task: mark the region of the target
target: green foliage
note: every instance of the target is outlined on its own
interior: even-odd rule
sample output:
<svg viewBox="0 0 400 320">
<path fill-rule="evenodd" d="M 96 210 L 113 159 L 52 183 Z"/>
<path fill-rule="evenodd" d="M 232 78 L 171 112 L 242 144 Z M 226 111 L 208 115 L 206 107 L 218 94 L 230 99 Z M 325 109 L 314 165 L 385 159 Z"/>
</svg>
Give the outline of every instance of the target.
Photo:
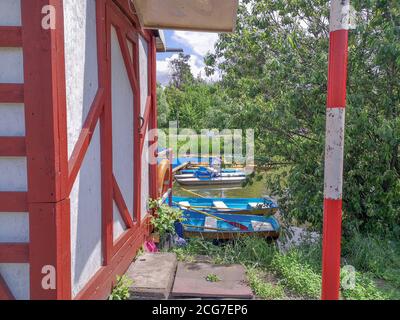
<svg viewBox="0 0 400 320">
<path fill-rule="evenodd" d="M 313 298 L 315 299 L 320 297 L 321 281 L 321 275 L 316 272 L 307 264 L 300 260 L 300 257 L 294 249 L 286 254 L 282 255 L 277 254 L 272 261 L 271 267 L 276 271 L 278 275 L 282 277 L 282 283 L 288 287 L 296 293 L 306 297 Z"/>
<path fill-rule="evenodd" d="M 128 277 L 128 276 L 124 275 L 122 276 L 117 276 L 116 280 L 117 278 L 116 284 L 110 296 L 109 295 L 109 300 L 128 300 L 130 297 L 129 287 L 133 284 L 133 280 Z"/>
<path fill-rule="evenodd" d="M 279 299 L 286 298 L 285 291 L 295 294 L 303 298 L 319 299 L 321 287 L 321 243 L 305 243 L 297 247 L 292 248 L 286 252 L 280 252 L 274 244 L 268 244 L 263 238 L 249 237 L 219 246 L 214 246 L 212 242 L 199 239 L 190 240 L 185 248 L 174 248 L 173 250 L 181 261 L 195 261 L 197 255 L 209 256 L 214 263 L 221 264 L 228 264 L 239 263 L 246 267 L 249 282 L 254 292 L 260 297 L 268 299 Z M 387 280 L 387 288 L 377 286 L 376 281 L 379 277 L 370 270 L 361 268 L 358 264 L 353 264 L 356 271 L 355 278 L 355 287 L 351 289 L 341 289 L 343 299 L 380 299 L 399 298 L 400 289 L 395 280 Z M 264 277 L 267 272 L 272 272 L 279 279 L 277 283 L 271 283 Z M 342 258 L 347 265 L 349 261 L 356 261 L 351 252 L 345 251 L 347 255 Z M 379 254 L 385 256 L 387 250 L 379 252 L 375 251 L 370 255 Z M 346 275 L 343 268 L 342 277 Z M 396 259 L 400 258 L 399 253 Z"/>
<path fill-rule="evenodd" d="M 382 291 L 376 289 L 376 285 L 371 279 L 371 278 L 356 271 L 355 278 L 355 287 L 351 289 L 342 290 L 342 297 L 349 300 L 384 300 L 390 298 Z M 347 273 L 342 270 L 341 275 L 341 280 Z"/>
<path fill-rule="evenodd" d="M 157 99 L 158 119 L 158 127 L 161 128 L 167 128 L 168 126 L 169 106 L 163 87 L 158 84 L 157 85 Z"/>
<path fill-rule="evenodd" d="M 356 234 L 349 240 L 344 239 L 343 250 L 343 256 L 347 257 L 346 264 L 355 266 L 358 270 L 371 273 L 378 278 L 389 282 L 398 288 L 400 288 L 400 242 L 395 240 L 382 237 L 367 235 Z"/>
<path fill-rule="evenodd" d="M 324 0 L 245 0 L 240 8 L 236 33 L 221 35 L 216 47 L 216 52 L 206 58 L 209 74 L 217 67 L 222 73 L 221 85 L 226 95 L 224 113 L 230 119 L 223 124 L 238 128 L 254 127 L 256 142 L 256 159 L 288 163 L 290 167 L 268 182 L 290 221 L 307 222 L 319 229 L 322 223 L 323 173 L 326 91 L 329 42 L 329 2 Z M 344 178 L 344 226 L 347 235 L 356 231 L 381 233 L 392 232 L 399 234 L 400 210 L 400 158 L 399 154 L 400 138 L 400 94 L 399 90 L 400 66 L 400 2 L 393 0 L 374 0 L 368 1 L 356 0 L 351 2 L 356 11 L 355 29 L 350 31 L 349 46 L 349 63 L 348 104 L 346 119 Z"/>
<path fill-rule="evenodd" d="M 264 275 L 263 272 L 258 269 L 254 268 L 247 268 L 247 274 L 248 280 L 250 285 L 257 297 L 268 300 L 277 300 L 285 298 L 285 293 L 283 287 L 279 284 L 275 285 L 265 281 L 263 278 Z"/>
<path fill-rule="evenodd" d="M 211 282 L 219 282 L 222 280 L 215 274 L 208 274 L 206 277 L 206 281 Z"/>
<path fill-rule="evenodd" d="M 157 232 L 159 232 L 160 238 L 162 238 L 168 234 L 175 234 L 175 228 L 174 224 L 178 221 L 182 221 L 182 211 L 176 208 L 171 207 L 165 204 L 159 204 L 159 200 L 149 200 L 149 208 L 155 210 L 156 214 L 152 217 L 150 222 L 154 227 Z"/>
<path fill-rule="evenodd" d="M 191 84 L 194 80 L 189 63 L 190 55 L 186 55 L 182 53 L 179 53 L 178 58 L 174 59 L 170 61 L 171 77 L 170 84 L 175 87 L 180 89 L 186 84 Z"/>
</svg>

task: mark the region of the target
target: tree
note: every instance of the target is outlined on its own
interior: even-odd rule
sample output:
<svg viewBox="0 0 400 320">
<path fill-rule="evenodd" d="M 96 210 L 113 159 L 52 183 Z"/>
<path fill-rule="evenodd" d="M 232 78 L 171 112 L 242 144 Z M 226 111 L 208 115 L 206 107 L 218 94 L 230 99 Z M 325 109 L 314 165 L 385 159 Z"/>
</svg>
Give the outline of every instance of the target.
<svg viewBox="0 0 400 320">
<path fill-rule="evenodd" d="M 191 68 L 189 64 L 190 55 L 186 55 L 180 52 L 177 58 L 170 61 L 171 76 L 170 85 L 181 90 L 185 84 L 190 84 L 194 82 L 194 77 L 191 71 Z"/>
<path fill-rule="evenodd" d="M 158 127 L 160 128 L 164 128 L 168 127 L 169 110 L 169 106 L 167 100 L 164 89 L 160 84 L 157 84 L 157 95 L 158 115 Z"/>
<path fill-rule="evenodd" d="M 329 2 L 324 0 L 244 0 L 240 7 L 236 33 L 221 35 L 214 54 L 206 58 L 208 74 L 217 66 L 222 72 L 222 85 L 229 98 L 225 101 L 229 108 L 229 126 L 241 128 L 251 127 L 255 129 L 257 156 L 261 159 L 269 158 L 290 163 L 290 166 L 269 183 L 280 200 L 280 204 L 288 218 L 301 222 L 307 221 L 318 228 L 322 223 L 324 139 L 328 50 L 329 46 Z M 349 74 L 344 177 L 344 224 L 346 232 L 350 232 L 355 228 L 364 231 L 373 230 L 381 232 L 395 229 L 400 221 L 400 168 L 399 164 L 400 126 L 399 110 L 400 106 L 399 80 L 400 74 L 400 15 L 399 2 L 395 0 L 353 0 L 352 4 L 357 12 L 356 29 L 351 31 L 349 42 Z"/>
</svg>

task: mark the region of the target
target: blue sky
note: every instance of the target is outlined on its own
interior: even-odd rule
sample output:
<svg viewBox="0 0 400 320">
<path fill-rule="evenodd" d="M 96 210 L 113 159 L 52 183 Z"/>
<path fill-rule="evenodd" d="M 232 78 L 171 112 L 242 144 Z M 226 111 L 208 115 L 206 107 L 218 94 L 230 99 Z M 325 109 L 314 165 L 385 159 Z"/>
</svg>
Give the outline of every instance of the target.
<svg viewBox="0 0 400 320">
<path fill-rule="evenodd" d="M 214 52 L 214 46 L 218 38 L 218 34 L 212 33 L 204 33 L 184 31 L 180 31 L 164 30 L 167 44 L 167 47 L 174 48 L 180 48 L 184 49 L 185 54 L 189 54 L 191 56 L 190 61 L 191 70 L 195 77 L 200 76 L 207 80 L 215 80 L 216 76 L 209 78 L 205 76 L 204 69 L 204 56 L 209 52 Z M 159 53 L 157 56 L 157 81 L 164 85 L 168 83 L 169 79 L 169 61 L 178 55 L 177 53 Z"/>
</svg>

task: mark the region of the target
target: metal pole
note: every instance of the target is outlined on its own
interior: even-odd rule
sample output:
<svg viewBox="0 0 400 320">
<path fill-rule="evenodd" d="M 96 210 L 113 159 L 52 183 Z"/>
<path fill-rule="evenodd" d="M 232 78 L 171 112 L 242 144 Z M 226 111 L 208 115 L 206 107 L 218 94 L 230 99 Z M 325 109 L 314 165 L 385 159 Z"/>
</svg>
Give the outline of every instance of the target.
<svg viewBox="0 0 400 320">
<path fill-rule="evenodd" d="M 331 0 L 330 23 L 330 42 L 327 103 L 326 120 L 326 133 L 324 187 L 324 210 L 323 233 L 322 278 L 322 300 L 339 300 L 340 282 L 341 235 L 342 211 L 343 160 L 345 121 L 346 92 L 347 72 L 348 48 L 349 13 L 350 14 L 349 0 Z"/>
</svg>

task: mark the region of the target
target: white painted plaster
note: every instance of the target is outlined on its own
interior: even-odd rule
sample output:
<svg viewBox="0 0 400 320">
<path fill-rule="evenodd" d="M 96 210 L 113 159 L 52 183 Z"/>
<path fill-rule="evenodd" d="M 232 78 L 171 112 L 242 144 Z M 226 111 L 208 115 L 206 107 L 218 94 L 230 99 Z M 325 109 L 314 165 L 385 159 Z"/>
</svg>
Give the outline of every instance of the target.
<svg viewBox="0 0 400 320">
<path fill-rule="evenodd" d="M 29 217 L 28 213 L 12 213 L 0 212 L 0 243 L 25 243 L 29 242 Z"/>
<path fill-rule="evenodd" d="M 143 116 L 145 111 L 147 98 L 149 94 L 148 81 L 148 46 L 146 40 L 144 39 L 140 36 L 139 39 L 139 59 L 140 81 L 141 103 L 141 115 Z"/>
<path fill-rule="evenodd" d="M 134 132 L 134 124 L 133 105 L 134 101 L 133 92 L 128 77 L 115 29 L 112 26 L 111 37 L 112 87 L 112 131 L 113 153 L 113 168 L 115 176 L 128 209 L 130 213 L 133 213 L 134 203 L 133 204 L 134 184 L 133 168 L 134 150 L 134 144 L 133 140 Z"/>
<path fill-rule="evenodd" d="M 78 293 L 102 265 L 102 248 L 101 244 L 102 224 L 101 180 L 100 130 L 97 124 L 92 140 L 85 157 L 80 171 L 70 196 L 71 202 L 71 247 L 72 279 L 72 288 L 74 297 Z"/>
<path fill-rule="evenodd" d="M 0 103 L 0 136 L 25 136 L 25 126 L 24 105 L 22 104 L 10 104 Z"/>
<path fill-rule="evenodd" d="M 27 165 L 25 157 L 0 157 L 0 191 L 27 191 Z"/>
<path fill-rule="evenodd" d="M 121 234 L 126 230 L 126 228 L 125 224 L 117 207 L 115 202 L 113 202 L 113 237 L 114 241 L 118 239 Z"/>
<path fill-rule="evenodd" d="M 68 143 L 68 154 L 70 156 L 77 141 L 83 124 L 90 109 L 98 88 L 97 40 L 96 33 L 96 7 L 95 0 L 64 0 L 64 7 L 65 50 L 66 70 L 66 85 L 67 107 Z"/>
<path fill-rule="evenodd" d="M 0 0 L 0 25 L 3 26 L 21 26 L 21 4 L 20 0 Z"/>
<path fill-rule="evenodd" d="M 331 2 L 330 19 L 330 30 L 331 32 L 339 30 L 348 30 L 350 25 L 350 1 L 348 0 L 332 0 Z"/>
<path fill-rule="evenodd" d="M 22 48 L 0 48 L 0 83 L 24 83 L 23 66 L 23 53 Z"/>
<path fill-rule="evenodd" d="M 324 193 L 326 199 L 341 199 L 342 195 L 343 173 L 343 164 L 344 142 L 345 108 L 327 108 L 326 136 L 325 157 L 325 170 Z"/>
<path fill-rule="evenodd" d="M 30 295 L 29 288 L 30 279 L 29 268 L 29 264 L 10 264 L 0 263 L 0 273 L 4 279 L 11 291 L 14 296 L 17 300 L 29 300 Z"/>
</svg>

